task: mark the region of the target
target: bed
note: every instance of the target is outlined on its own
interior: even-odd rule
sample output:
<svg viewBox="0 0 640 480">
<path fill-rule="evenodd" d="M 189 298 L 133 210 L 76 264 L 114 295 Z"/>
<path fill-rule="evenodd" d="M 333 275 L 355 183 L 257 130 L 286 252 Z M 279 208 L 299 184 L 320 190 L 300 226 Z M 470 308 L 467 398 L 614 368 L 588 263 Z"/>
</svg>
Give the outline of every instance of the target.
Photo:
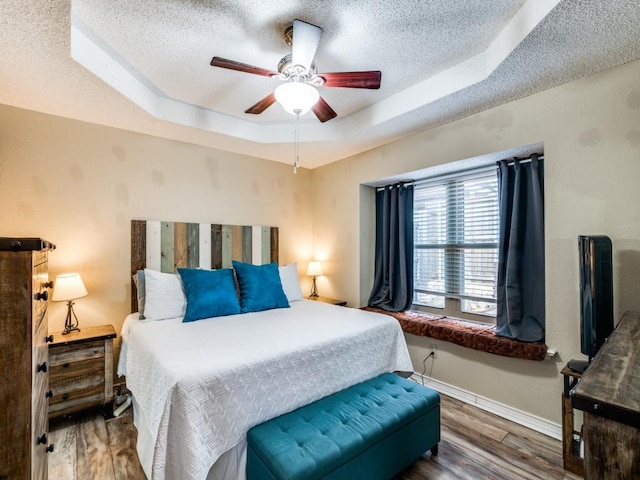
<svg viewBox="0 0 640 480">
<path fill-rule="evenodd" d="M 186 313 L 173 311 L 170 296 L 166 291 L 161 294 L 168 314 L 158 318 L 141 318 L 136 312 L 126 318 L 122 331 L 123 342 L 118 367 L 118 375 L 126 375 L 127 385 L 133 395 L 134 419 L 138 432 L 137 450 L 147 477 L 154 480 L 169 479 L 243 479 L 246 456 L 246 432 L 253 426 L 384 372 L 412 370 L 403 334 L 397 322 L 389 316 L 305 300 L 300 292 L 295 264 L 277 268 L 281 290 L 285 295 L 286 306 L 202 318 L 187 322 L 191 305 L 188 301 Z M 251 245 L 259 236 L 252 230 L 252 242 L 245 242 L 246 251 L 258 252 L 255 269 L 266 269 L 265 258 L 272 261 L 273 249 Z M 180 277 L 189 301 L 190 282 L 184 268 L 174 264 L 182 277 L 163 271 L 163 279 L 173 282 Z M 245 298 L 243 269 L 254 268 L 239 262 L 235 264 L 241 300 Z M 132 228 L 132 246 L 158 240 L 147 231 L 142 240 L 139 229 Z M 132 270 L 135 276 L 142 269 L 150 280 L 161 274 L 146 267 L 141 269 L 132 249 Z M 197 276 L 213 276 L 212 270 L 196 270 L 200 265 L 186 272 Z M 278 238 L 271 231 L 264 236 L 272 245 Z M 213 240 L 210 251 L 214 252 L 220 237 Z M 146 250 L 162 252 L 163 248 L 151 247 Z M 204 237 L 192 233 L 192 239 Z M 227 268 L 220 264 L 219 273 Z M 205 225 L 206 232 L 214 229 Z"/>
</svg>

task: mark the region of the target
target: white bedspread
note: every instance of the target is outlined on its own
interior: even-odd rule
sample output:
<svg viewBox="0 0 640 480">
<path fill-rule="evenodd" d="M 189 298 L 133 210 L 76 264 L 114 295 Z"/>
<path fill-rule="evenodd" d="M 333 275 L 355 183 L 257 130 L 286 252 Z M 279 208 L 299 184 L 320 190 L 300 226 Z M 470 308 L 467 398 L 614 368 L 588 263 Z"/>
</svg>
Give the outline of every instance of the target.
<svg viewBox="0 0 640 480">
<path fill-rule="evenodd" d="M 292 303 L 290 308 L 182 323 L 180 319 L 157 321 L 134 320 L 131 315 L 122 330 L 123 346 L 118 372 L 127 376 L 127 386 L 132 391 L 151 436 L 155 440 L 152 465 L 144 465 L 152 480 L 205 479 L 210 468 L 221 455 L 245 439 L 248 428 L 359 382 L 388 371 L 412 371 L 404 337 L 397 321 L 388 316 L 304 300 Z"/>
</svg>

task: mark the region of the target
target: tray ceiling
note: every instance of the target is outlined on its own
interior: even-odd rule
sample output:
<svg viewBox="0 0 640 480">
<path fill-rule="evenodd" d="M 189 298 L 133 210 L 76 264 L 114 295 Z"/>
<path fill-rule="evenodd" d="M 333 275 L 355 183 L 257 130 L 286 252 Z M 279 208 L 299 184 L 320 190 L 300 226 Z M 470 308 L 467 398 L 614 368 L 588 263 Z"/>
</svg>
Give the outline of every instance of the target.
<svg viewBox="0 0 640 480">
<path fill-rule="evenodd" d="M 209 66 L 213 55 L 273 70 L 291 48 L 284 43 L 283 32 L 296 17 L 325 29 L 315 60 L 319 72 L 382 70 L 382 82 L 380 90 L 320 88 L 320 93 L 339 115 L 323 125 L 310 112 L 299 120 L 301 166 L 312 168 L 379 146 L 423 129 L 442 124 L 640 57 L 640 12 L 636 1 L 518 0 L 429 1 L 401 0 L 390 2 L 319 0 L 305 1 L 224 1 L 132 0 L 117 3 L 94 0 L 50 2 L 11 0 L 0 7 L 3 20 L 0 84 L 0 103 L 283 162 L 292 163 L 295 119 L 276 103 L 259 116 L 242 113 L 281 83 L 277 80 Z"/>
</svg>

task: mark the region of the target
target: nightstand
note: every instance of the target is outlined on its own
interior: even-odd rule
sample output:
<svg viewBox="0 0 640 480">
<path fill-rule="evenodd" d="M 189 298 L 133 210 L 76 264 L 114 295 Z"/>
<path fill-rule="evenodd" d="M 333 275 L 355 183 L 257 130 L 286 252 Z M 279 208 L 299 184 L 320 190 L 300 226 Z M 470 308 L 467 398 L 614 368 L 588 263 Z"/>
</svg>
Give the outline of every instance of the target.
<svg viewBox="0 0 640 480">
<path fill-rule="evenodd" d="M 111 402 L 113 398 L 113 339 L 116 335 L 113 325 L 105 325 L 94 327 L 82 327 L 81 331 L 63 335 L 59 332 L 54 333 L 54 341 L 49 344 L 49 388 L 51 396 L 49 400 L 49 419 L 66 414 L 74 413 L 93 406 L 107 405 L 107 414 L 111 413 Z"/>
<path fill-rule="evenodd" d="M 322 302 L 323 303 L 327 303 L 339 306 L 346 306 L 347 302 L 343 300 L 340 300 L 326 297 L 322 297 L 318 296 L 320 297 L 306 297 L 306 299 L 314 301 Z"/>
</svg>

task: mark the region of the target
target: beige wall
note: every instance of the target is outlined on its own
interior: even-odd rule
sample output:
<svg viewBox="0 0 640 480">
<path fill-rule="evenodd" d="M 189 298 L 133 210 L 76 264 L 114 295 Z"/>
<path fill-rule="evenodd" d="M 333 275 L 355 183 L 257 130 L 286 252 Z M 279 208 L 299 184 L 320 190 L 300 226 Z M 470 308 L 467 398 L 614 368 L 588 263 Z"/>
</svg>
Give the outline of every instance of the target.
<svg viewBox="0 0 640 480">
<path fill-rule="evenodd" d="M 312 245 L 310 209 L 310 172 L 302 168 L 293 176 L 291 166 L 178 142 L 31 112 L 0 105 L 0 236 L 38 236 L 54 242 L 58 247 L 50 256 L 50 274 L 79 271 L 90 294 L 77 301 L 75 307 L 81 326 L 113 324 L 118 332 L 130 308 L 130 219 L 144 219 L 251 225 L 274 225 L 280 227 L 280 263 L 310 259 Z M 50 330 L 55 331 L 64 328 L 65 304 L 51 302 L 49 318 Z"/>
<path fill-rule="evenodd" d="M 409 335 L 408 341 L 416 372 L 422 372 L 428 344 L 437 343 L 438 357 L 426 373 L 442 381 L 555 422 L 560 422 L 561 367 L 571 358 L 584 358 L 579 352 L 579 332 L 577 238 L 578 234 L 607 234 L 613 239 L 615 260 L 614 277 L 616 319 L 628 309 L 640 309 L 640 61 L 636 61 L 413 136 L 313 171 L 314 250 L 330 260 L 327 274 L 318 285 L 321 293 L 347 299 L 351 305 L 365 304 L 372 282 L 373 214 L 371 190 L 360 184 L 392 175 L 543 141 L 545 156 L 546 309 L 547 344 L 560 352 L 554 359 L 538 362 L 509 359 Z"/>
</svg>

